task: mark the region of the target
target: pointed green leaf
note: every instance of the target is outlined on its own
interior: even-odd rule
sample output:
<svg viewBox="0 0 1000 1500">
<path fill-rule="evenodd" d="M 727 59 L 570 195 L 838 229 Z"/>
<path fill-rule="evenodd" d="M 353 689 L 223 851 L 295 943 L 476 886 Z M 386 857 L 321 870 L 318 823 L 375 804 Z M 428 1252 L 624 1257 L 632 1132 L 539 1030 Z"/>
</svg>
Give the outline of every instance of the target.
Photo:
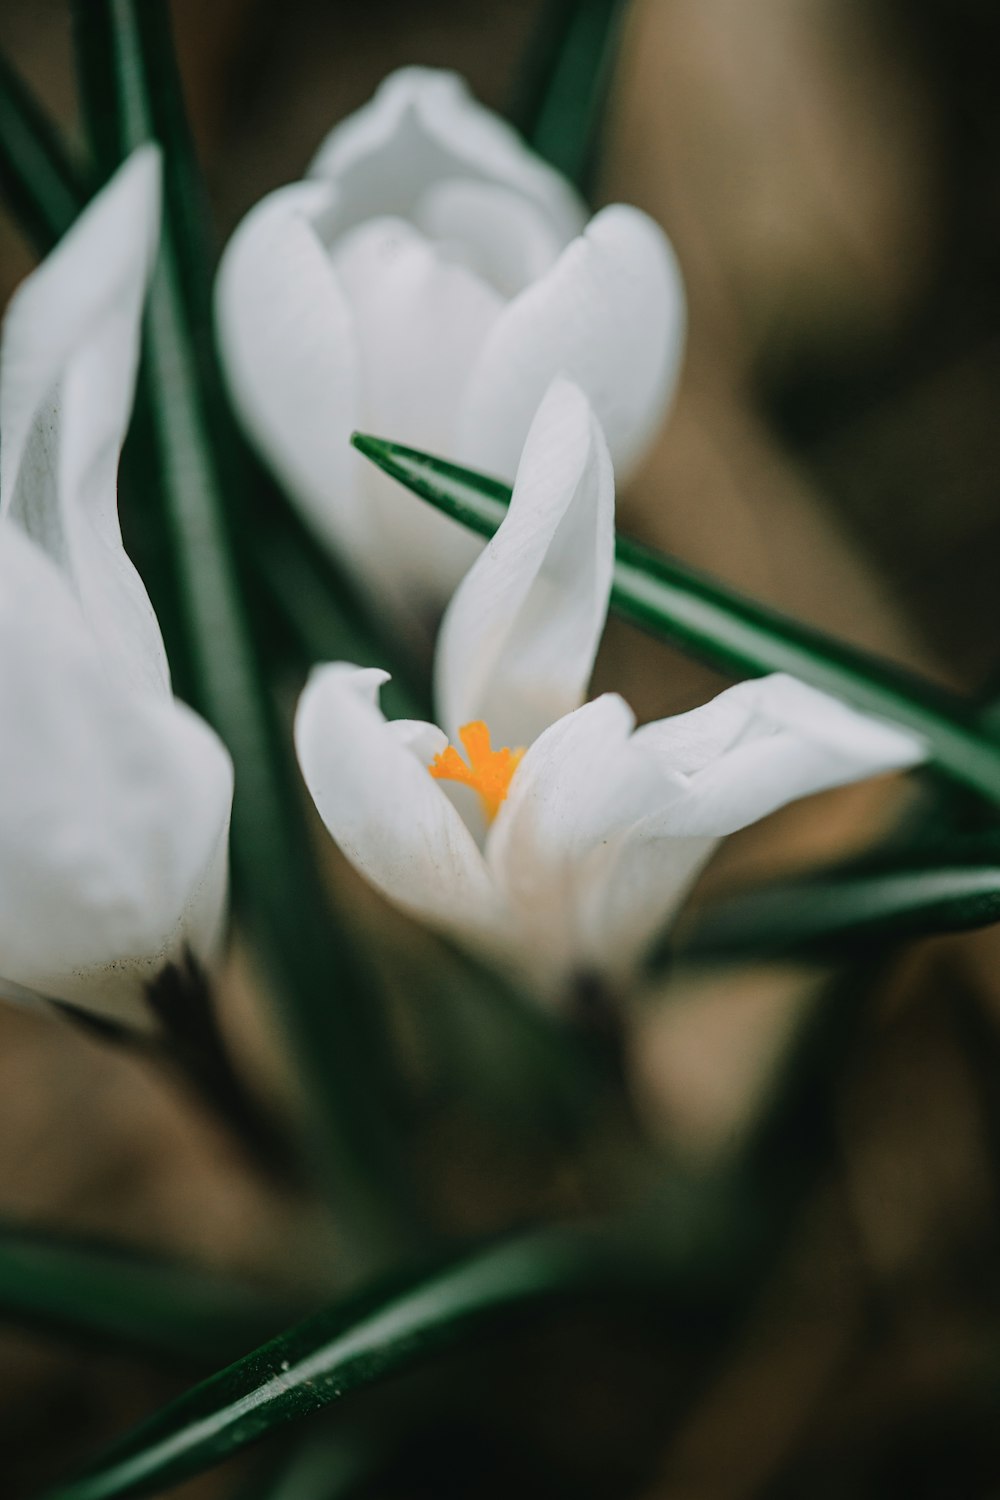
<svg viewBox="0 0 1000 1500">
<path fill-rule="evenodd" d="M 611 607 L 635 624 L 736 678 L 786 671 L 862 710 L 907 727 L 925 738 L 940 769 L 996 802 L 1000 802 L 1000 747 L 977 729 L 969 705 L 925 680 L 762 605 L 670 557 L 618 535 Z M 504 518 L 511 491 L 503 482 L 410 448 L 365 434 L 355 434 L 352 441 L 363 454 L 422 498 L 483 536 L 490 537 Z"/>
<path fill-rule="evenodd" d="M 428 1276 L 424 1274 L 387 1294 L 384 1289 L 313 1316 L 185 1394 L 142 1425 L 76 1479 L 54 1490 L 48 1500 L 114 1500 L 153 1494 L 205 1470 L 290 1421 L 308 1415 L 402 1371 L 421 1365 L 443 1348 L 478 1334 L 488 1325 L 507 1321 L 516 1313 L 593 1285 L 603 1266 L 593 1242 L 582 1236 L 550 1231 L 530 1234 L 467 1256 Z"/>
<path fill-rule="evenodd" d="M 533 149 L 581 188 L 587 187 L 626 10 L 626 0 L 549 0 L 516 89 L 510 116 Z"/>
<path fill-rule="evenodd" d="M 873 861 L 784 881 L 704 904 L 676 935 L 676 959 L 715 963 L 790 956 L 843 958 L 876 942 L 892 942 L 981 927 L 1000 921 L 1000 847 L 984 848 L 981 839 L 946 850 L 928 851 L 877 863 Z"/>
<path fill-rule="evenodd" d="M 132 1250 L 73 1240 L 63 1234 L 2 1223 L 0 1227 L 0 1319 L 30 1329 L 82 1340 L 91 1347 L 108 1344 L 159 1358 L 208 1365 L 240 1355 L 283 1324 L 292 1313 L 292 1300 L 271 1298 L 240 1283 Z"/>
</svg>

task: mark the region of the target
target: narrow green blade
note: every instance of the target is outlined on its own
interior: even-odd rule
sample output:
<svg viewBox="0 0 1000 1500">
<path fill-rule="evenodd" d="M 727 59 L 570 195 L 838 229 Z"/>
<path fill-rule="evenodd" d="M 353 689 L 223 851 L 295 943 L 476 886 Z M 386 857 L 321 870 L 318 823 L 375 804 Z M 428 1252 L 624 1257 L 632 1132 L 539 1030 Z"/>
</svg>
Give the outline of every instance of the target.
<svg viewBox="0 0 1000 1500">
<path fill-rule="evenodd" d="M 678 934 L 674 956 L 677 960 L 716 963 L 789 956 L 844 958 L 875 943 L 892 942 L 982 927 L 1000 921 L 1000 849 L 984 850 L 980 839 L 971 844 L 874 865 L 855 866 L 774 884 L 705 904 Z"/>
<path fill-rule="evenodd" d="M 619 535 L 611 600 L 612 608 L 638 626 L 735 677 L 751 677 L 773 672 L 788 672 L 862 710 L 889 719 L 924 736 L 940 769 L 996 802 L 1000 802 L 1000 746 L 977 729 L 971 709 L 963 701 L 920 678 L 760 604 L 672 558 Z M 356 433 L 352 440 L 361 452 L 423 499 L 485 537 L 491 536 L 504 518 L 511 491 L 502 481 L 386 440 Z"/>
<path fill-rule="evenodd" d="M 64 1234 L 0 1223 L 0 1319 L 32 1330 L 80 1340 L 89 1345 L 119 1347 L 161 1359 L 208 1365 L 237 1357 L 281 1326 L 293 1312 L 292 1300 L 273 1298 L 217 1275 L 126 1249 L 76 1241 Z"/>
<path fill-rule="evenodd" d="M 166 6 L 159 0 L 77 0 L 75 18 L 78 69 L 92 137 L 105 173 L 144 140 L 157 139 L 164 151 L 165 215 L 160 255 L 149 300 L 144 357 L 152 446 L 146 473 L 151 503 L 161 503 L 179 585 L 180 623 L 195 704 L 220 733 L 234 758 L 237 780 L 231 832 L 237 904 L 273 975 L 333 1193 L 343 1214 L 343 1234 L 362 1264 L 371 1256 L 394 1257 L 416 1233 L 417 1210 L 411 1198 L 389 1106 L 396 1085 L 380 1026 L 380 1007 L 352 947 L 324 904 L 312 857 L 311 832 L 287 728 L 276 712 L 266 671 L 262 625 L 250 609 L 243 503 L 246 489 L 211 348 L 211 274 L 201 184 L 185 115 Z"/>
<path fill-rule="evenodd" d="M 512 120 L 536 151 L 583 190 L 589 179 L 628 0 L 550 0 L 517 85 L 511 111 Z"/>
<path fill-rule="evenodd" d="M 313 1316 L 185 1394 L 141 1426 L 74 1481 L 54 1490 L 48 1500 L 101 1500 L 153 1494 L 205 1470 L 290 1421 L 308 1415 L 402 1371 L 423 1364 L 438 1351 L 526 1309 L 592 1286 L 601 1264 L 592 1242 L 581 1236 L 540 1231 L 467 1256 L 430 1276 L 422 1275 L 387 1295 L 384 1290 Z"/>
</svg>

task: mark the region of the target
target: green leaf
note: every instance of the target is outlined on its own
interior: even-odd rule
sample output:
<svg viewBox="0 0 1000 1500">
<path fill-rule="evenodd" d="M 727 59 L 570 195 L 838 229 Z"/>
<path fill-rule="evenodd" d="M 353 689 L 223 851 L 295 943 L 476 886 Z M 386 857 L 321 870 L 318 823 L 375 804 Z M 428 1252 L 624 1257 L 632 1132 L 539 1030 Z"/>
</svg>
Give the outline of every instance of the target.
<svg viewBox="0 0 1000 1500">
<path fill-rule="evenodd" d="M 774 672 L 788 672 L 864 711 L 900 724 L 924 737 L 940 769 L 994 801 L 1000 803 L 1000 746 L 978 730 L 970 706 L 917 676 L 755 602 L 677 560 L 618 535 L 611 607 L 631 622 L 730 675 L 742 678 Z M 402 445 L 364 434 L 355 434 L 352 441 L 363 454 L 422 498 L 483 536 L 491 537 L 504 518 L 511 491 L 506 483 Z"/>
<path fill-rule="evenodd" d="M 585 189 L 591 170 L 626 10 L 626 0 L 549 0 L 515 93 L 510 117 L 534 149 L 580 188 Z"/>
<path fill-rule="evenodd" d="M 38 252 L 47 253 L 71 225 L 88 197 L 83 174 L 64 146 L 57 131 L 22 80 L 4 57 L 0 57 L 0 194 Z"/>
<path fill-rule="evenodd" d="M 401 954 L 399 982 L 413 1000 L 412 1025 L 430 1077 L 434 1101 L 456 1100 L 474 1116 L 503 1131 L 507 1140 L 521 1136 L 537 1153 L 541 1143 L 581 1143 L 593 1126 L 600 1100 L 621 1083 L 605 1046 L 592 1045 L 571 1020 L 554 1014 L 514 987 L 507 977 L 443 939 L 428 944 L 429 952 Z"/>
<path fill-rule="evenodd" d="M 949 850 L 923 851 L 877 863 L 871 860 L 827 872 L 782 881 L 704 904 L 677 933 L 673 954 L 677 960 L 716 963 L 791 956 L 846 958 L 851 951 L 868 947 L 875 942 L 890 942 L 982 927 L 1000 920 L 1000 851 L 994 836 L 986 848 L 982 839 L 967 840 Z"/>
<path fill-rule="evenodd" d="M 360 1434 L 341 1432 L 310 1432 L 303 1442 L 301 1430 L 295 1435 L 300 1439 L 296 1446 L 278 1454 L 271 1464 L 257 1462 L 249 1482 L 240 1483 L 230 1500 L 343 1500 L 367 1490 L 376 1474 L 387 1460 L 386 1432 L 379 1430 Z"/>
<path fill-rule="evenodd" d="M 105 1344 L 160 1358 L 206 1365 L 237 1357 L 281 1326 L 292 1313 L 291 1299 L 276 1299 L 216 1275 L 129 1250 L 73 1240 L 62 1234 L 0 1223 L 0 1319 L 28 1328 L 81 1340 L 91 1347 Z"/>
<path fill-rule="evenodd" d="M 607 1274 L 595 1242 L 577 1233 L 537 1232 L 466 1256 L 435 1273 L 412 1279 L 387 1295 L 384 1289 L 315 1315 L 185 1394 L 146 1422 L 74 1480 L 54 1490 L 48 1500 L 110 1500 L 152 1494 L 204 1471 L 292 1420 L 304 1417 L 403 1371 L 422 1364 L 439 1351 L 537 1305 L 593 1286 Z"/>
<path fill-rule="evenodd" d="M 276 714 L 265 669 L 261 625 L 249 608 L 242 502 L 246 494 L 213 355 L 210 318 L 211 280 L 200 181 L 185 117 L 166 7 L 161 0 L 77 0 L 75 14 L 78 67 L 91 130 L 105 173 L 144 140 L 158 139 L 165 153 L 165 212 L 160 255 L 149 299 L 144 357 L 155 456 L 149 473 L 159 484 L 179 586 L 181 619 L 195 703 L 226 741 L 236 766 L 236 790 L 231 831 L 237 903 L 271 970 L 318 1136 L 322 1137 L 330 1183 L 343 1212 L 342 1231 L 363 1262 L 369 1255 L 395 1256 L 413 1235 L 416 1211 L 411 1203 L 389 1105 L 395 1084 L 381 1031 L 379 1003 L 343 932 L 338 932 L 322 899 L 312 857 L 311 831 L 286 726 Z"/>
</svg>

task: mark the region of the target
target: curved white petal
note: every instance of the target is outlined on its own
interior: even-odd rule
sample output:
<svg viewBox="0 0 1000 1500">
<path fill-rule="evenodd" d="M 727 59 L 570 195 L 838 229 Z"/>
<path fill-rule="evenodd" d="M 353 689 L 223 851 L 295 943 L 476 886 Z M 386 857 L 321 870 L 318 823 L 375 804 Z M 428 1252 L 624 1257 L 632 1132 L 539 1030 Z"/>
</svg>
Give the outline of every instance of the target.
<svg viewBox="0 0 1000 1500">
<path fill-rule="evenodd" d="M 488 281 L 506 299 L 512 298 L 546 273 L 557 260 L 565 245 L 544 212 L 531 200 L 511 189 L 465 178 L 443 179 L 427 190 L 413 210 L 412 221 L 430 239 L 438 242 L 446 253 L 459 258 Z"/>
<path fill-rule="evenodd" d="M 669 242 L 655 223 L 638 209 L 616 204 L 600 212 L 545 275 L 515 298 L 497 321 L 477 361 L 462 411 L 460 457 L 492 473 L 511 475 L 532 415 L 552 377 L 560 372 L 577 383 L 588 397 L 604 431 L 619 480 L 640 460 L 664 416 L 678 378 L 686 322 L 683 283 Z"/>
<path fill-rule="evenodd" d="M 411 225 L 397 218 L 374 218 L 341 236 L 331 249 L 331 263 L 351 309 L 359 353 L 358 426 L 434 452 L 453 451 L 455 415 L 474 359 L 503 305 L 499 294 L 482 277 L 442 253 Z M 482 547 L 467 529 L 424 504 L 370 465 L 365 465 L 364 490 L 384 560 L 405 597 L 436 606 L 446 598 Z"/>
<path fill-rule="evenodd" d="M 35 546 L 8 522 L 0 523 L 0 841 L 0 990 L 29 991 L 137 1025 L 150 1022 L 142 991 L 168 961 L 181 959 L 188 948 L 204 962 L 211 962 L 221 936 L 226 897 L 226 847 L 233 773 L 226 750 L 203 722 L 181 705 L 133 690 L 111 676 L 62 577 Z"/>
<path fill-rule="evenodd" d="M 915 765 L 926 758 L 927 748 L 919 736 L 858 711 L 788 675 L 777 674 L 738 684 L 698 710 L 646 726 L 635 735 L 636 745 L 663 767 L 686 777 L 686 789 L 664 814 L 664 830 L 679 835 L 721 835 L 736 831 L 799 797 L 880 773 Z"/>
<path fill-rule="evenodd" d="M 454 739 L 461 724 L 482 718 L 489 725 L 495 745 L 527 746 L 549 725 L 581 704 L 606 617 L 613 565 L 614 480 L 604 438 L 584 395 L 568 381 L 554 381 L 529 431 L 507 516 L 454 595 L 440 628 L 435 669 L 435 686 L 441 722 Z"/>
<path fill-rule="evenodd" d="M 547 990 L 566 996 L 573 977 L 626 973 L 652 935 L 677 906 L 715 841 L 687 839 L 643 841 L 634 837 L 654 809 L 662 810 L 681 790 L 681 780 L 635 746 L 634 715 L 620 697 L 610 694 L 588 703 L 549 728 L 526 753 L 487 842 L 487 856 Z"/>
<path fill-rule="evenodd" d="M 487 860 L 505 897 L 524 960 L 542 991 L 558 993 L 573 973 L 583 972 L 588 939 L 583 923 L 591 857 L 619 827 L 629 825 L 647 805 L 659 774 L 647 761 L 637 777 L 629 774 L 628 750 L 635 716 L 619 696 L 610 693 L 573 711 L 546 729 L 527 751 L 485 842 Z"/>
<path fill-rule="evenodd" d="M 671 923 L 719 841 L 709 836 L 679 836 L 662 834 L 663 819 L 659 814 L 623 829 L 592 850 L 581 884 L 578 907 L 581 939 L 578 961 L 581 970 L 611 976 L 627 976 L 634 970 L 659 934 Z"/>
<path fill-rule="evenodd" d="M 389 731 L 398 742 L 409 750 L 425 767 L 430 765 L 435 756 L 443 752 L 447 748 L 448 742 L 447 737 L 439 727 L 426 721 L 412 720 L 396 720 L 388 722 L 387 727 Z M 378 687 L 385 679 L 380 672 Z"/>
<path fill-rule="evenodd" d="M 777 674 L 735 686 L 701 708 L 639 729 L 630 741 L 627 774 L 638 779 L 659 772 L 644 810 L 592 851 L 581 886 L 580 910 L 584 947 L 595 968 L 626 973 L 678 910 L 718 840 L 796 798 L 924 759 L 924 747 L 914 736 L 858 712 L 788 676 Z"/>
<path fill-rule="evenodd" d="M 386 722 L 372 697 L 388 674 L 339 662 L 314 669 L 299 702 L 295 725 L 295 740 L 300 768 L 323 822 L 344 854 L 365 878 L 397 906 L 426 922 L 473 941 L 484 940 L 500 925 L 496 892 L 481 853 L 458 813 L 408 742 Z"/>
<path fill-rule="evenodd" d="M 598 840 L 620 826 L 627 826 L 647 810 L 663 776 L 647 756 L 634 763 L 629 754 L 635 722 L 633 711 L 618 694 L 607 693 L 567 714 L 545 730 L 529 748 L 512 779 L 507 798 L 502 803 L 487 840 L 487 861 L 512 889 L 534 883 L 544 870 L 575 862 Z"/>
<path fill-rule="evenodd" d="M 269 194 L 244 218 L 227 245 L 216 282 L 215 307 L 218 341 L 230 393 L 247 432 L 319 536 L 355 566 L 379 577 L 380 549 L 363 501 L 360 480 L 361 462 L 348 440 L 359 423 L 360 395 L 359 353 L 353 317 L 316 226 L 330 209 L 335 196 L 324 183 L 300 183 Z"/>
<path fill-rule="evenodd" d="M 169 674 L 159 630 L 143 585 L 122 548 L 117 509 L 117 467 L 133 399 L 143 302 L 158 239 L 160 186 L 159 152 L 147 145 L 134 153 L 59 244 L 16 293 L 5 316 L 0 374 L 0 515 L 21 525 L 63 571 L 103 652 L 134 682 L 168 692 Z"/>
<path fill-rule="evenodd" d="M 336 182 L 341 191 L 345 223 L 356 223 L 368 217 L 389 213 L 409 216 L 423 193 L 438 179 L 461 176 L 507 185 L 544 208 L 564 243 L 580 231 L 585 218 L 581 201 L 566 180 L 527 148 L 510 126 L 474 100 L 460 77 L 452 72 L 409 66 L 387 76 L 369 103 L 334 128 L 321 146 L 309 169 L 310 176 Z"/>
<path fill-rule="evenodd" d="M 487 856 L 524 939 L 551 990 L 577 974 L 626 975 L 679 908 L 720 838 L 799 796 L 919 761 L 926 752 L 917 737 L 857 712 L 790 677 L 779 674 L 731 689 L 701 708 L 631 733 L 633 720 L 622 700 L 607 695 L 561 720 L 538 739 L 518 769 L 487 843 Z"/>
</svg>

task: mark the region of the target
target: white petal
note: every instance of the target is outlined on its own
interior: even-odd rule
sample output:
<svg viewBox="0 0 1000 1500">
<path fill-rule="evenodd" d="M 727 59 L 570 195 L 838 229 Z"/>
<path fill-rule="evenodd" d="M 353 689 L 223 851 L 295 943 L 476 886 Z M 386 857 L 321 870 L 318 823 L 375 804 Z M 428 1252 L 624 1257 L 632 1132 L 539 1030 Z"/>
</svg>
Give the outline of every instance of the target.
<svg viewBox="0 0 1000 1500">
<path fill-rule="evenodd" d="M 883 772 L 914 765 L 926 758 L 927 748 L 917 735 L 855 710 L 783 673 L 738 684 L 699 709 L 643 728 L 635 737 L 637 745 L 664 767 L 687 776 L 687 791 L 665 813 L 665 830 L 682 835 L 719 835 L 734 832 L 796 798 Z"/>
<path fill-rule="evenodd" d="M 579 918 L 582 935 L 580 967 L 585 971 L 623 978 L 633 972 L 658 935 L 670 925 L 719 841 L 709 836 L 663 836 L 652 819 L 621 831 L 592 856 L 580 894 Z"/>
<path fill-rule="evenodd" d="M 795 798 L 923 759 L 923 747 L 912 735 L 861 714 L 790 677 L 779 674 L 733 687 L 699 709 L 642 728 L 633 736 L 617 770 L 636 786 L 646 786 L 646 802 L 631 823 L 623 821 L 601 845 L 595 844 L 579 882 L 578 907 L 582 955 L 595 970 L 626 975 L 677 912 L 721 835 L 733 832 Z"/>
<path fill-rule="evenodd" d="M 677 794 L 678 779 L 635 748 L 633 713 L 617 695 L 607 694 L 577 710 L 549 728 L 529 750 L 517 772 L 487 841 L 487 855 L 545 989 L 565 997 L 573 977 L 626 972 L 646 941 L 676 905 L 711 847 L 710 840 L 660 840 L 650 853 L 629 837 L 633 829 Z"/>
<path fill-rule="evenodd" d="M 580 925 L 581 890 L 585 887 L 587 856 L 607 836 L 607 829 L 634 820 L 636 795 L 642 806 L 644 789 L 616 775 L 635 720 L 621 698 L 608 694 L 570 713 L 548 728 L 527 751 L 485 842 L 487 859 L 505 898 L 524 960 L 542 991 L 558 992 L 578 965 L 585 938 Z"/>
<path fill-rule="evenodd" d="M 302 183 L 272 193 L 250 212 L 231 238 L 223 256 L 216 285 L 216 321 L 220 352 L 233 401 L 251 438 L 320 537 L 355 566 L 379 577 L 379 546 L 360 493 L 361 460 L 349 444 L 350 433 L 360 424 L 359 356 L 353 318 L 316 227 L 336 196 L 322 183 Z"/>
<path fill-rule="evenodd" d="M 435 680 L 441 721 L 453 739 L 462 724 L 482 718 L 489 725 L 495 745 L 528 746 L 544 728 L 578 706 L 583 698 L 606 617 L 613 563 L 614 480 L 604 439 L 586 399 L 576 387 L 560 379 L 549 390 L 529 431 L 507 516 L 458 589 L 446 613 L 439 636 Z"/>
<path fill-rule="evenodd" d="M 472 98 L 462 80 L 453 73 L 409 66 L 386 77 L 371 101 L 332 130 L 311 165 L 310 175 L 336 182 L 343 195 L 345 222 L 355 223 L 378 214 L 410 215 L 421 196 L 437 180 L 460 176 L 507 185 L 543 207 L 564 243 L 578 233 L 585 219 L 581 202 L 566 180 L 530 151 L 507 124 Z"/>
<path fill-rule="evenodd" d="M 685 320 L 683 284 L 670 243 L 652 220 L 636 209 L 617 204 L 598 213 L 582 237 L 570 244 L 549 272 L 512 301 L 494 327 L 476 365 L 463 409 L 460 456 L 489 472 L 510 476 L 535 408 L 553 376 L 560 372 L 579 384 L 591 402 L 603 428 L 620 482 L 641 458 L 665 414 L 676 383 L 682 354 Z"/>
<path fill-rule="evenodd" d="M 596 840 L 606 837 L 609 830 L 628 825 L 649 809 L 650 797 L 662 778 L 659 771 L 647 757 L 635 768 L 639 775 L 622 775 L 635 723 L 633 712 L 619 695 L 608 693 L 579 707 L 546 729 L 529 748 L 514 775 L 507 798 L 503 801 L 487 842 L 488 863 L 513 887 L 531 886 L 542 869 L 576 862 Z"/>
<path fill-rule="evenodd" d="M 227 836 L 233 774 L 227 753 L 209 728 L 182 705 L 132 690 L 110 676 L 65 582 L 46 557 L 7 522 L 0 529 L 0 773 L 0 988 L 27 990 L 139 1025 L 149 1022 L 142 989 L 168 961 L 179 960 L 187 949 L 210 963 L 219 942 L 225 913 Z"/>
<path fill-rule="evenodd" d="M 387 723 L 389 731 L 399 743 L 405 747 L 426 767 L 430 765 L 435 756 L 443 752 L 448 744 L 447 737 L 439 727 L 424 721 L 414 720 L 397 720 Z M 380 674 L 381 682 L 388 679 Z"/>
<path fill-rule="evenodd" d="M 149 145 L 135 152 L 11 301 L 4 323 L 0 385 L 0 514 L 17 522 L 63 570 L 103 651 L 131 680 L 167 693 L 169 676 L 159 630 L 143 585 L 123 550 L 117 511 L 117 467 L 133 398 L 143 301 L 159 234 L 160 153 Z"/>
<path fill-rule="evenodd" d="M 432 185 L 413 210 L 413 222 L 429 239 L 440 242 L 447 253 L 459 258 L 491 283 L 504 298 L 511 298 L 545 274 L 559 257 L 564 245 L 546 215 L 529 199 L 510 189 L 469 179 L 446 179 Z"/>
<path fill-rule="evenodd" d="M 413 227 L 401 219 L 381 218 L 368 221 L 337 240 L 331 253 L 332 264 L 351 308 L 358 344 L 361 377 L 358 422 L 365 429 L 436 453 L 453 452 L 455 417 L 473 362 L 503 305 L 499 294 L 480 276 L 445 256 Z M 380 549 L 406 596 L 440 606 L 481 549 L 481 543 L 463 527 L 423 503 L 368 464 L 364 476 L 366 501 L 373 507 Z"/>
<path fill-rule="evenodd" d="M 495 890 L 480 851 L 456 810 L 413 750 L 396 735 L 372 700 L 372 691 L 387 675 L 337 662 L 314 670 L 300 699 L 294 730 L 300 768 L 320 815 L 338 846 L 364 877 L 400 908 L 439 928 L 476 941 L 495 929 L 498 919 Z"/>
<path fill-rule="evenodd" d="M 487 842 L 487 855 L 539 970 L 548 961 L 548 988 L 557 990 L 576 974 L 599 973 L 615 978 L 629 974 L 649 944 L 676 913 L 720 837 L 801 795 L 923 759 L 924 748 L 914 736 L 861 714 L 791 678 L 777 675 L 731 689 L 704 707 L 631 733 L 632 718 L 624 703 L 610 696 L 589 704 L 553 726 L 532 746 L 518 770 Z"/>
</svg>

